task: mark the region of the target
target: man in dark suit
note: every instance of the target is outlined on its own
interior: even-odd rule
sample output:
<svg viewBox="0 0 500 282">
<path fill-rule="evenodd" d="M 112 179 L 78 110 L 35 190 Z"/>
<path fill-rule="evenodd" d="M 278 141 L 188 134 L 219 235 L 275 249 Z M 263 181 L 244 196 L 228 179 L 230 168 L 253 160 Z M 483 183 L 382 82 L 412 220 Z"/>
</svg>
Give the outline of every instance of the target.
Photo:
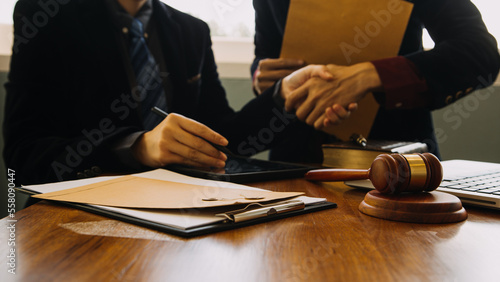
<svg viewBox="0 0 500 282">
<path fill-rule="evenodd" d="M 331 66 L 331 70 L 338 79 L 324 83 L 321 89 L 325 94 L 322 99 L 330 104 L 342 101 L 355 102 L 371 91 L 379 91 L 374 95 L 381 107 L 376 118 L 368 139 L 378 139 L 426 142 L 432 153 L 439 154 L 431 116 L 431 110 L 441 108 L 469 94 L 474 90 L 486 87 L 493 83 L 498 74 L 500 62 L 496 41 L 488 32 L 476 7 L 468 0 L 413 0 L 414 6 L 398 57 L 390 58 L 348 66 Z M 294 58 L 276 59 L 279 58 L 290 0 L 253 0 L 256 15 L 255 58 L 251 70 L 254 77 L 254 89 L 258 94 L 268 88 L 277 80 L 304 66 L 305 62 Z M 328 142 L 332 137 L 314 130 L 304 124 L 298 124 L 295 132 L 290 134 L 281 146 L 272 149 L 271 158 L 278 160 L 320 162 L 322 157 L 320 146 L 322 142 Z M 334 112 L 330 107 L 325 114 L 320 107 L 312 108 L 313 104 L 304 103 L 299 106 L 289 99 L 291 108 L 304 109 L 301 113 L 309 115 L 306 123 L 320 128 L 322 119 L 317 117 Z M 422 28 L 427 29 L 436 44 L 432 50 L 424 50 L 422 44 Z M 310 148 L 303 154 L 297 154 L 299 148 Z M 334 85 L 342 80 L 339 88 Z M 319 100 L 310 100 L 314 103 Z"/>
<path fill-rule="evenodd" d="M 228 157 L 204 140 L 227 147 L 237 154 L 250 155 L 276 144 L 288 125 L 294 123 L 295 117 L 283 111 L 284 90 L 314 74 L 314 68 L 306 69 L 248 103 L 240 112 L 236 113 L 230 108 L 219 80 L 212 51 L 208 26 L 202 21 L 180 12 L 156 0 L 81 0 L 77 1 L 55 0 L 19 0 L 14 13 L 15 40 L 8 83 L 4 129 L 5 145 L 4 156 L 7 166 L 16 171 L 18 184 L 29 184 L 94 176 L 104 172 L 120 172 L 133 171 L 170 164 L 223 167 Z M 163 105 L 163 110 L 174 114 L 155 122 L 147 106 L 150 101 L 154 105 Z M 318 68 L 319 76 L 325 70 Z"/>
</svg>

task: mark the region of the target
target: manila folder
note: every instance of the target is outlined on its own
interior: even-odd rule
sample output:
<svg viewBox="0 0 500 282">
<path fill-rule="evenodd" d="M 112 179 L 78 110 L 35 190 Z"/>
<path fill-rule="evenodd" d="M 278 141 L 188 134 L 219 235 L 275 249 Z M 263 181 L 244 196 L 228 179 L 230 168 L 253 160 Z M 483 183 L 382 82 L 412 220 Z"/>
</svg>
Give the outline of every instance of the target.
<svg viewBox="0 0 500 282">
<path fill-rule="evenodd" d="M 280 57 L 302 59 L 309 64 L 326 64 L 349 65 L 356 63 L 397 56 L 414 4 L 400 0 L 291 0 Z M 330 133 L 346 142 L 353 133 L 361 134 L 367 138 L 378 110 L 378 105 L 373 96 L 369 94 L 359 102 L 358 110 L 339 125 Z"/>
</svg>

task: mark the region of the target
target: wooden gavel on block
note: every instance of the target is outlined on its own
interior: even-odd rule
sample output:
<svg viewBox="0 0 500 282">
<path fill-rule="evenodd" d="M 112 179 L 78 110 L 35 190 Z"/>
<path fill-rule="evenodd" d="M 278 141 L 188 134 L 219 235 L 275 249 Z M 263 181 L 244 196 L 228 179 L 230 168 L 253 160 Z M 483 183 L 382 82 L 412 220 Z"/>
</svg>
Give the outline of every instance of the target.
<svg viewBox="0 0 500 282">
<path fill-rule="evenodd" d="M 415 154 L 382 154 L 377 156 L 369 169 L 365 170 L 359 169 L 322 169 L 312 170 L 306 173 L 305 178 L 309 180 L 318 181 L 340 181 L 370 179 L 373 185 L 380 193 L 387 194 L 397 194 L 403 192 L 412 192 L 431 191 L 436 189 L 441 183 L 443 176 L 443 172 L 441 164 L 438 158 L 431 153 Z"/>
</svg>

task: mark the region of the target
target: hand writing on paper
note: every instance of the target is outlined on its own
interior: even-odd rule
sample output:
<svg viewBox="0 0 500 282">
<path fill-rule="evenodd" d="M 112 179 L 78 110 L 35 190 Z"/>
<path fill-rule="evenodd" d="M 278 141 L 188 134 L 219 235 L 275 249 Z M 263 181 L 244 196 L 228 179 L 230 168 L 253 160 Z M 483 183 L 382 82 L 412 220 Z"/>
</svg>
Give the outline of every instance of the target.
<svg viewBox="0 0 500 282">
<path fill-rule="evenodd" d="M 325 126 L 331 126 L 337 124 L 343 119 L 348 118 L 350 112 L 358 108 L 355 104 L 365 96 L 369 92 L 380 89 L 382 87 L 380 79 L 374 67 L 371 63 L 367 62 L 349 66 L 340 66 L 331 64 L 325 67 L 331 73 L 332 79 L 325 79 L 319 75 L 313 76 L 303 84 L 288 94 L 285 104 L 285 110 L 291 111 L 295 110 L 297 117 L 317 129 L 321 129 Z"/>
<path fill-rule="evenodd" d="M 229 143 L 224 137 L 206 126 L 198 122 L 178 114 L 170 114 L 157 126 L 152 130 L 145 133 L 137 140 L 132 149 L 134 155 L 139 162 L 150 167 L 162 167 L 168 164 L 182 164 L 200 167 L 224 167 L 227 156 L 212 146 L 208 141 L 221 146 L 225 146 Z"/>
<path fill-rule="evenodd" d="M 270 87 L 277 81 L 289 75 L 295 71 L 305 66 L 304 60 L 279 58 L 277 59 L 266 59 L 260 60 L 254 78 L 253 82 L 253 86 L 256 92 L 260 95 L 264 91 Z"/>
</svg>

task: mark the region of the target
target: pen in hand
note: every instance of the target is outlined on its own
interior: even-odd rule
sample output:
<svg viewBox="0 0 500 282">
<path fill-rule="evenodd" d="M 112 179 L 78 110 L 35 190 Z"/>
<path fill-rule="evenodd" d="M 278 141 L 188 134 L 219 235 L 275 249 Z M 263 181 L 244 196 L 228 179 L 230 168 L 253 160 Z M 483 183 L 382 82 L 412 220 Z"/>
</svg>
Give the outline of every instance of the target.
<svg viewBox="0 0 500 282">
<path fill-rule="evenodd" d="M 229 156 L 234 156 L 234 155 L 230 150 L 223 146 L 216 144 L 213 143 L 201 137 L 199 137 L 206 141 L 215 148 L 220 151 L 224 153 Z M 168 113 L 155 106 L 155 107 L 152 108 L 151 111 L 165 119 L 168 115 Z"/>
</svg>

